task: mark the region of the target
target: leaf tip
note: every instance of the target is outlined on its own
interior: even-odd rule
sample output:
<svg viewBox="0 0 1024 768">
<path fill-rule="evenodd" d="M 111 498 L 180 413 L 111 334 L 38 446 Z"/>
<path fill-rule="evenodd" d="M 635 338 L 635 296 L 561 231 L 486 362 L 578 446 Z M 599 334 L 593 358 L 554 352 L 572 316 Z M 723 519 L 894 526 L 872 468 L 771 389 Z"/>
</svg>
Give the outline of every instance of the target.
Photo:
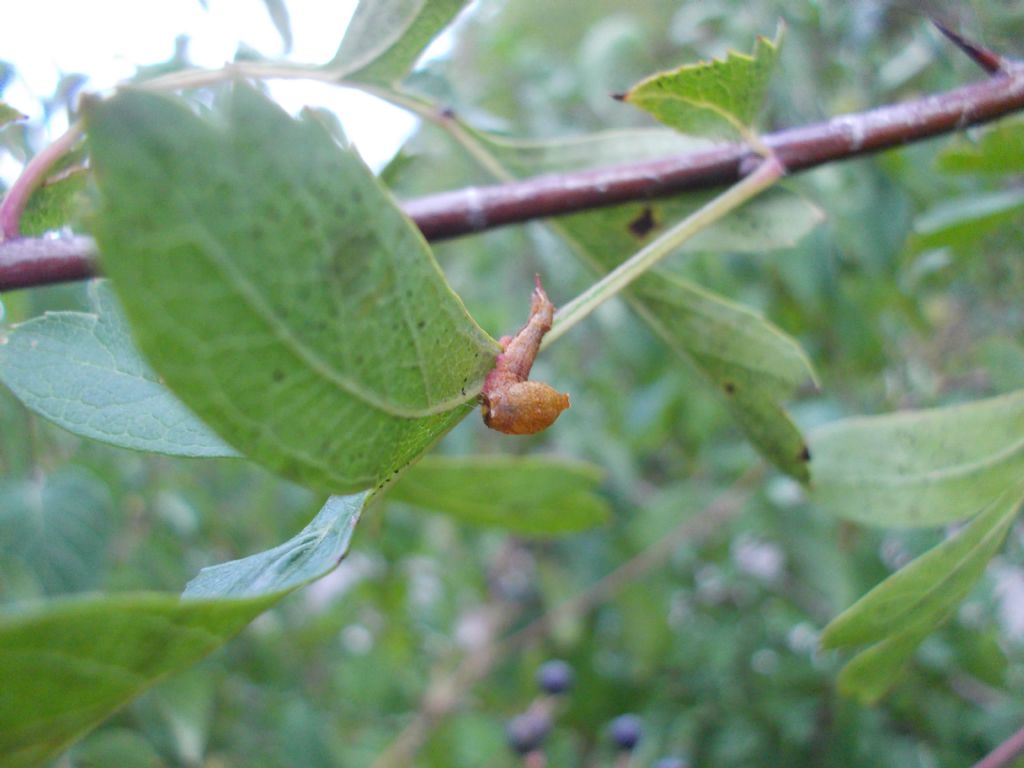
<svg viewBox="0 0 1024 768">
<path fill-rule="evenodd" d="M 6 125 L 7 123 L 22 122 L 29 119 L 27 115 L 0 101 L 0 126 Z"/>
<path fill-rule="evenodd" d="M 758 41 L 768 45 L 775 49 L 779 47 L 784 38 L 787 26 L 785 20 L 780 17 L 777 22 L 776 29 L 774 37 L 770 39 L 763 35 L 758 35 L 757 38 Z"/>
<path fill-rule="evenodd" d="M 841 638 L 837 639 L 833 621 L 828 624 L 822 631 L 818 640 L 818 649 L 823 652 L 828 652 L 837 650 L 845 645 Z"/>
</svg>

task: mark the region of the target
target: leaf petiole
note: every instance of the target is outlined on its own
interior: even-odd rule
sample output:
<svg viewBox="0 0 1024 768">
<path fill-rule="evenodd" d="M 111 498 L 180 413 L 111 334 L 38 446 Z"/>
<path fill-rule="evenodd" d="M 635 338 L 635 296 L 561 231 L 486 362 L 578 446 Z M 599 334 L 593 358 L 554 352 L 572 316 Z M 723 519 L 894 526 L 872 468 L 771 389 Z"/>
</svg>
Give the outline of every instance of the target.
<svg viewBox="0 0 1024 768">
<path fill-rule="evenodd" d="M 20 233 L 20 222 L 26 206 L 33 192 L 43 184 L 49 171 L 62 157 L 68 153 L 82 135 L 82 126 L 80 122 L 74 122 L 62 136 L 35 155 L 27 164 L 17 179 L 0 202 L 0 241 L 17 238 Z"/>
<path fill-rule="evenodd" d="M 786 169 L 776 155 L 770 154 L 751 174 L 710 201 L 651 242 L 557 311 L 551 329 L 542 342 L 542 350 L 582 320 L 603 303 L 613 297 L 696 234 L 727 215 L 774 184 L 785 175 Z"/>
</svg>

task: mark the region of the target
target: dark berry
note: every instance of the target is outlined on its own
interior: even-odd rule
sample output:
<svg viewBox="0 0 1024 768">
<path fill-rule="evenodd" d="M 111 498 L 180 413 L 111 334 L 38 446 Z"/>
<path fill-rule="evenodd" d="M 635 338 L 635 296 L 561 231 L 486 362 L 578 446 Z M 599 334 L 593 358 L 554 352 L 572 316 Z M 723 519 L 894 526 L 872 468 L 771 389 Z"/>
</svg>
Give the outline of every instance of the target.
<svg viewBox="0 0 1024 768">
<path fill-rule="evenodd" d="M 635 714 L 626 714 L 613 719 L 610 728 L 611 739 L 620 750 L 632 751 L 640 740 L 642 735 L 642 720 Z"/>
<path fill-rule="evenodd" d="M 560 660 L 551 660 L 541 665 L 537 672 L 536 681 L 540 689 L 546 693 L 555 695 L 565 693 L 572 688 L 574 680 L 573 668 L 567 662 Z"/>
<path fill-rule="evenodd" d="M 525 755 L 539 748 L 549 732 L 551 725 L 550 719 L 546 715 L 528 712 L 517 716 L 510 720 L 506 726 L 506 736 L 509 747 L 518 754 Z"/>
<path fill-rule="evenodd" d="M 665 757 L 660 759 L 655 763 L 654 768 L 688 768 L 689 762 L 681 758 L 673 757 Z"/>
</svg>

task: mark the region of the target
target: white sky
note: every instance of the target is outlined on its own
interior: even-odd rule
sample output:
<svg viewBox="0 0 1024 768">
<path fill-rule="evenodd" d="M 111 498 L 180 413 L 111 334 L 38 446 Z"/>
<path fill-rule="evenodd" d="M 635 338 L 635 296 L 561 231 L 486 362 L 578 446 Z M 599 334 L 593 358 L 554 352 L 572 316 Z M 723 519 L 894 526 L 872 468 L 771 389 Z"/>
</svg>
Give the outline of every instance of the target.
<svg viewBox="0 0 1024 768">
<path fill-rule="evenodd" d="M 270 57 L 281 56 L 283 44 L 261 0 L 209 0 L 205 11 L 198 0 L 25 0 L 0 26 L 0 58 L 14 64 L 18 79 L 9 85 L 3 99 L 33 119 L 41 116 L 39 100 L 53 93 L 61 73 L 79 73 L 89 76 L 86 91 L 103 91 L 132 75 L 137 65 L 158 63 L 172 57 L 177 35 L 189 35 L 189 59 L 198 66 L 217 67 L 232 59 L 240 41 Z M 286 109 L 296 114 L 304 105 L 322 106 L 338 113 L 348 135 L 372 168 L 382 167 L 415 126 L 417 120 L 405 112 L 359 92 L 318 83 L 298 81 L 273 81 L 270 85 L 272 96 Z M 288 60 L 323 64 L 334 55 L 356 4 L 355 0 L 288 0 L 294 44 Z M 0 154 L 0 175 L 9 183 L 21 169 L 13 159 Z M 67 124 L 63 115 L 52 121 L 50 139 L 62 133 Z M 433 55 L 447 47 L 442 38 L 429 49 Z"/>
</svg>

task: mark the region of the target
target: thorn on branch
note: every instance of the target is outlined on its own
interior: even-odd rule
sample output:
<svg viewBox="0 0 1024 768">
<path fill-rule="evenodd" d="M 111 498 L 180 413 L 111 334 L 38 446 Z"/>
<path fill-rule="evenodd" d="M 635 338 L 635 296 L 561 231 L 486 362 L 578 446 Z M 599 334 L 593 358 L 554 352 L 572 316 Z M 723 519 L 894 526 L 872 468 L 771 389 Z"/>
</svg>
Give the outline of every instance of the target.
<svg viewBox="0 0 1024 768">
<path fill-rule="evenodd" d="M 992 51 L 972 42 L 953 30 L 935 17 L 931 17 L 931 22 L 941 33 L 984 70 L 988 74 L 995 75 L 1006 71 L 1006 63 L 1005 59 Z"/>
</svg>

